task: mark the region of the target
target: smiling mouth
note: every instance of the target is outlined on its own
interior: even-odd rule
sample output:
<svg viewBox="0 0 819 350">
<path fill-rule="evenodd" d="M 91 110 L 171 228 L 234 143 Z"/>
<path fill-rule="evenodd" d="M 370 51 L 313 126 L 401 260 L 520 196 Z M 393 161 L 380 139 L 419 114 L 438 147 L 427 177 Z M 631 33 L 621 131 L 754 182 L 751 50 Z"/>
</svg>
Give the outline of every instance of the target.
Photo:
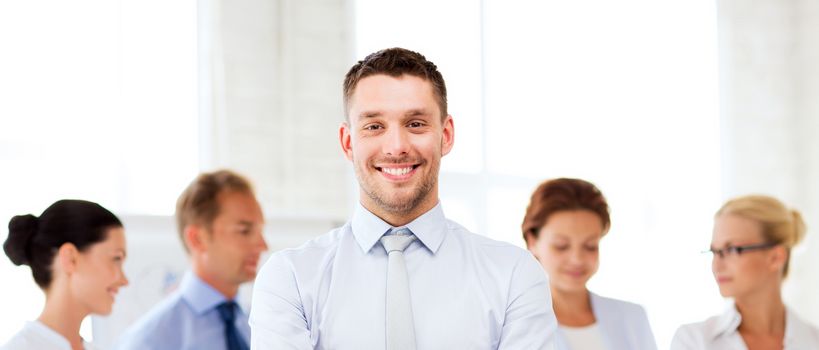
<svg viewBox="0 0 819 350">
<path fill-rule="evenodd" d="M 401 167 L 376 167 L 377 170 L 388 175 L 395 176 L 403 176 L 409 174 L 419 166 L 419 163 L 414 165 L 407 166 Z"/>
</svg>

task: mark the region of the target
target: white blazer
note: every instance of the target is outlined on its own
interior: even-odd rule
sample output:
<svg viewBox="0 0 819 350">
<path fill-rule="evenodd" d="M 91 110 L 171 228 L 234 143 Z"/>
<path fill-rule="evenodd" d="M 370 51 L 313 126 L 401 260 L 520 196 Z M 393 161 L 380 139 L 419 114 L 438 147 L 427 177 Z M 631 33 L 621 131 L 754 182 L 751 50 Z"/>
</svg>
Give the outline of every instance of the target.
<svg viewBox="0 0 819 350">
<path fill-rule="evenodd" d="M 731 302 L 723 314 L 711 317 L 702 322 L 684 325 L 678 329 L 672 341 L 671 350 L 685 350 L 689 349 L 704 350 L 714 349 L 725 350 L 748 350 L 738 330 L 742 317 Z M 787 307 L 786 310 L 784 345 L 784 350 L 800 350 L 819 349 L 819 330 L 803 321 Z"/>
<path fill-rule="evenodd" d="M 591 306 L 597 324 L 602 334 L 603 340 L 607 350 L 657 350 L 656 342 L 645 311 L 640 305 L 624 301 L 603 297 L 590 292 Z M 562 350 L 571 350 L 565 337 L 559 327 L 555 339 L 556 348 Z"/>
</svg>

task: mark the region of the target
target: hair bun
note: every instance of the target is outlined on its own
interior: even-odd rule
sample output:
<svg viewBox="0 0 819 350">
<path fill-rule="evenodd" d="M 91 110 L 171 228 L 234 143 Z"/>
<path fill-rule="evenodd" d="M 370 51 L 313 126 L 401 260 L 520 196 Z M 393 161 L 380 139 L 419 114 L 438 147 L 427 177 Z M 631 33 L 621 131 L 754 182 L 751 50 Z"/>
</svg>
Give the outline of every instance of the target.
<svg viewBox="0 0 819 350">
<path fill-rule="evenodd" d="M 3 247 L 6 254 L 15 265 L 21 265 L 29 263 L 28 253 L 31 240 L 38 229 L 39 221 L 36 216 L 29 214 L 14 216 L 9 223 L 9 233 Z"/>
<path fill-rule="evenodd" d="M 793 226 L 794 230 L 793 241 L 793 245 L 800 243 L 804 237 L 806 233 L 807 229 L 806 225 L 799 211 L 795 210 L 791 210 L 791 214 L 793 218 Z"/>
</svg>

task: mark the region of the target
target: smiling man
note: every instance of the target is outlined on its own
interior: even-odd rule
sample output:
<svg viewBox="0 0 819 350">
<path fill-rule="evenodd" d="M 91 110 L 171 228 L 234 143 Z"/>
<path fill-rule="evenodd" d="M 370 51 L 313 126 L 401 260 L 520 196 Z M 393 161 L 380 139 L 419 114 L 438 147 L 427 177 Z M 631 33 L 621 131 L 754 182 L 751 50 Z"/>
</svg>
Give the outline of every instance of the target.
<svg viewBox="0 0 819 350">
<path fill-rule="evenodd" d="M 549 349 L 557 325 L 552 311 L 547 278 L 531 255 L 522 249 L 474 234 L 446 218 L 438 198 L 438 177 L 441 158 L 452 149 L 454 142 L 454 123 L 447 111 L 445 83 L 435 65 L 417 53 L 397 47 L 373 53 L 353 66 L 344 81 L 344 100 L 346 119 L 339 129 L 340 145 L 346 157 L 353 164 L 360 188 L 359 204 L 348 223 L 297 248 L 284 250 L 273 255 L 263 267 L 254 287 L 253 304 L 250 320 L 252 349 Z"/>
<path fill-rule="evenodd" d="M 240 285 L 255 278 L 260 254 L 268 249 L 263 234 L 264 218 L 249 181 L 240 175 L 228 170 L 220 170 L 213 172 L 200 174 L 185 190 L 177 201 L 176 216 L 179 233 L 190 258 L 191 271 L 185 274 L 177 290 L 137 321 L 123 337 L 119 345 L 119 350 L 179 350 L 210 349 L 245 350 L 249 348 L 250 332 L 247 313 L 235 302 Z"/>
</svg>

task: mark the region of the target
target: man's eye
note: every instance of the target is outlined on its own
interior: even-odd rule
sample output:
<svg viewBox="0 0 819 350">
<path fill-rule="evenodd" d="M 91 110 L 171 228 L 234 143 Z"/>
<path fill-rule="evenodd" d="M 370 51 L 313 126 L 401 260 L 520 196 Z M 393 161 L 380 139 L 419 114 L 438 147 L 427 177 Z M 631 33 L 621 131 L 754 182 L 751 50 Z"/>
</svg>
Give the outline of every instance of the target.
<svg viewBox="0 0 819 350">
<path fill-rule="evenodd" d="M 408 124 L 409 127 L 414 128 L 422 127 L 423 125 L 423 123 L 419 122 L 412 122 Z"/>
<path fill-rule="evenodd" d="M 382 127 L 379 125 L 375 124 L 371 124 L 366 126 L 365 125 L 364 129 L 367 130 L 371 131 L 380 129 Z"/>
</svg>

